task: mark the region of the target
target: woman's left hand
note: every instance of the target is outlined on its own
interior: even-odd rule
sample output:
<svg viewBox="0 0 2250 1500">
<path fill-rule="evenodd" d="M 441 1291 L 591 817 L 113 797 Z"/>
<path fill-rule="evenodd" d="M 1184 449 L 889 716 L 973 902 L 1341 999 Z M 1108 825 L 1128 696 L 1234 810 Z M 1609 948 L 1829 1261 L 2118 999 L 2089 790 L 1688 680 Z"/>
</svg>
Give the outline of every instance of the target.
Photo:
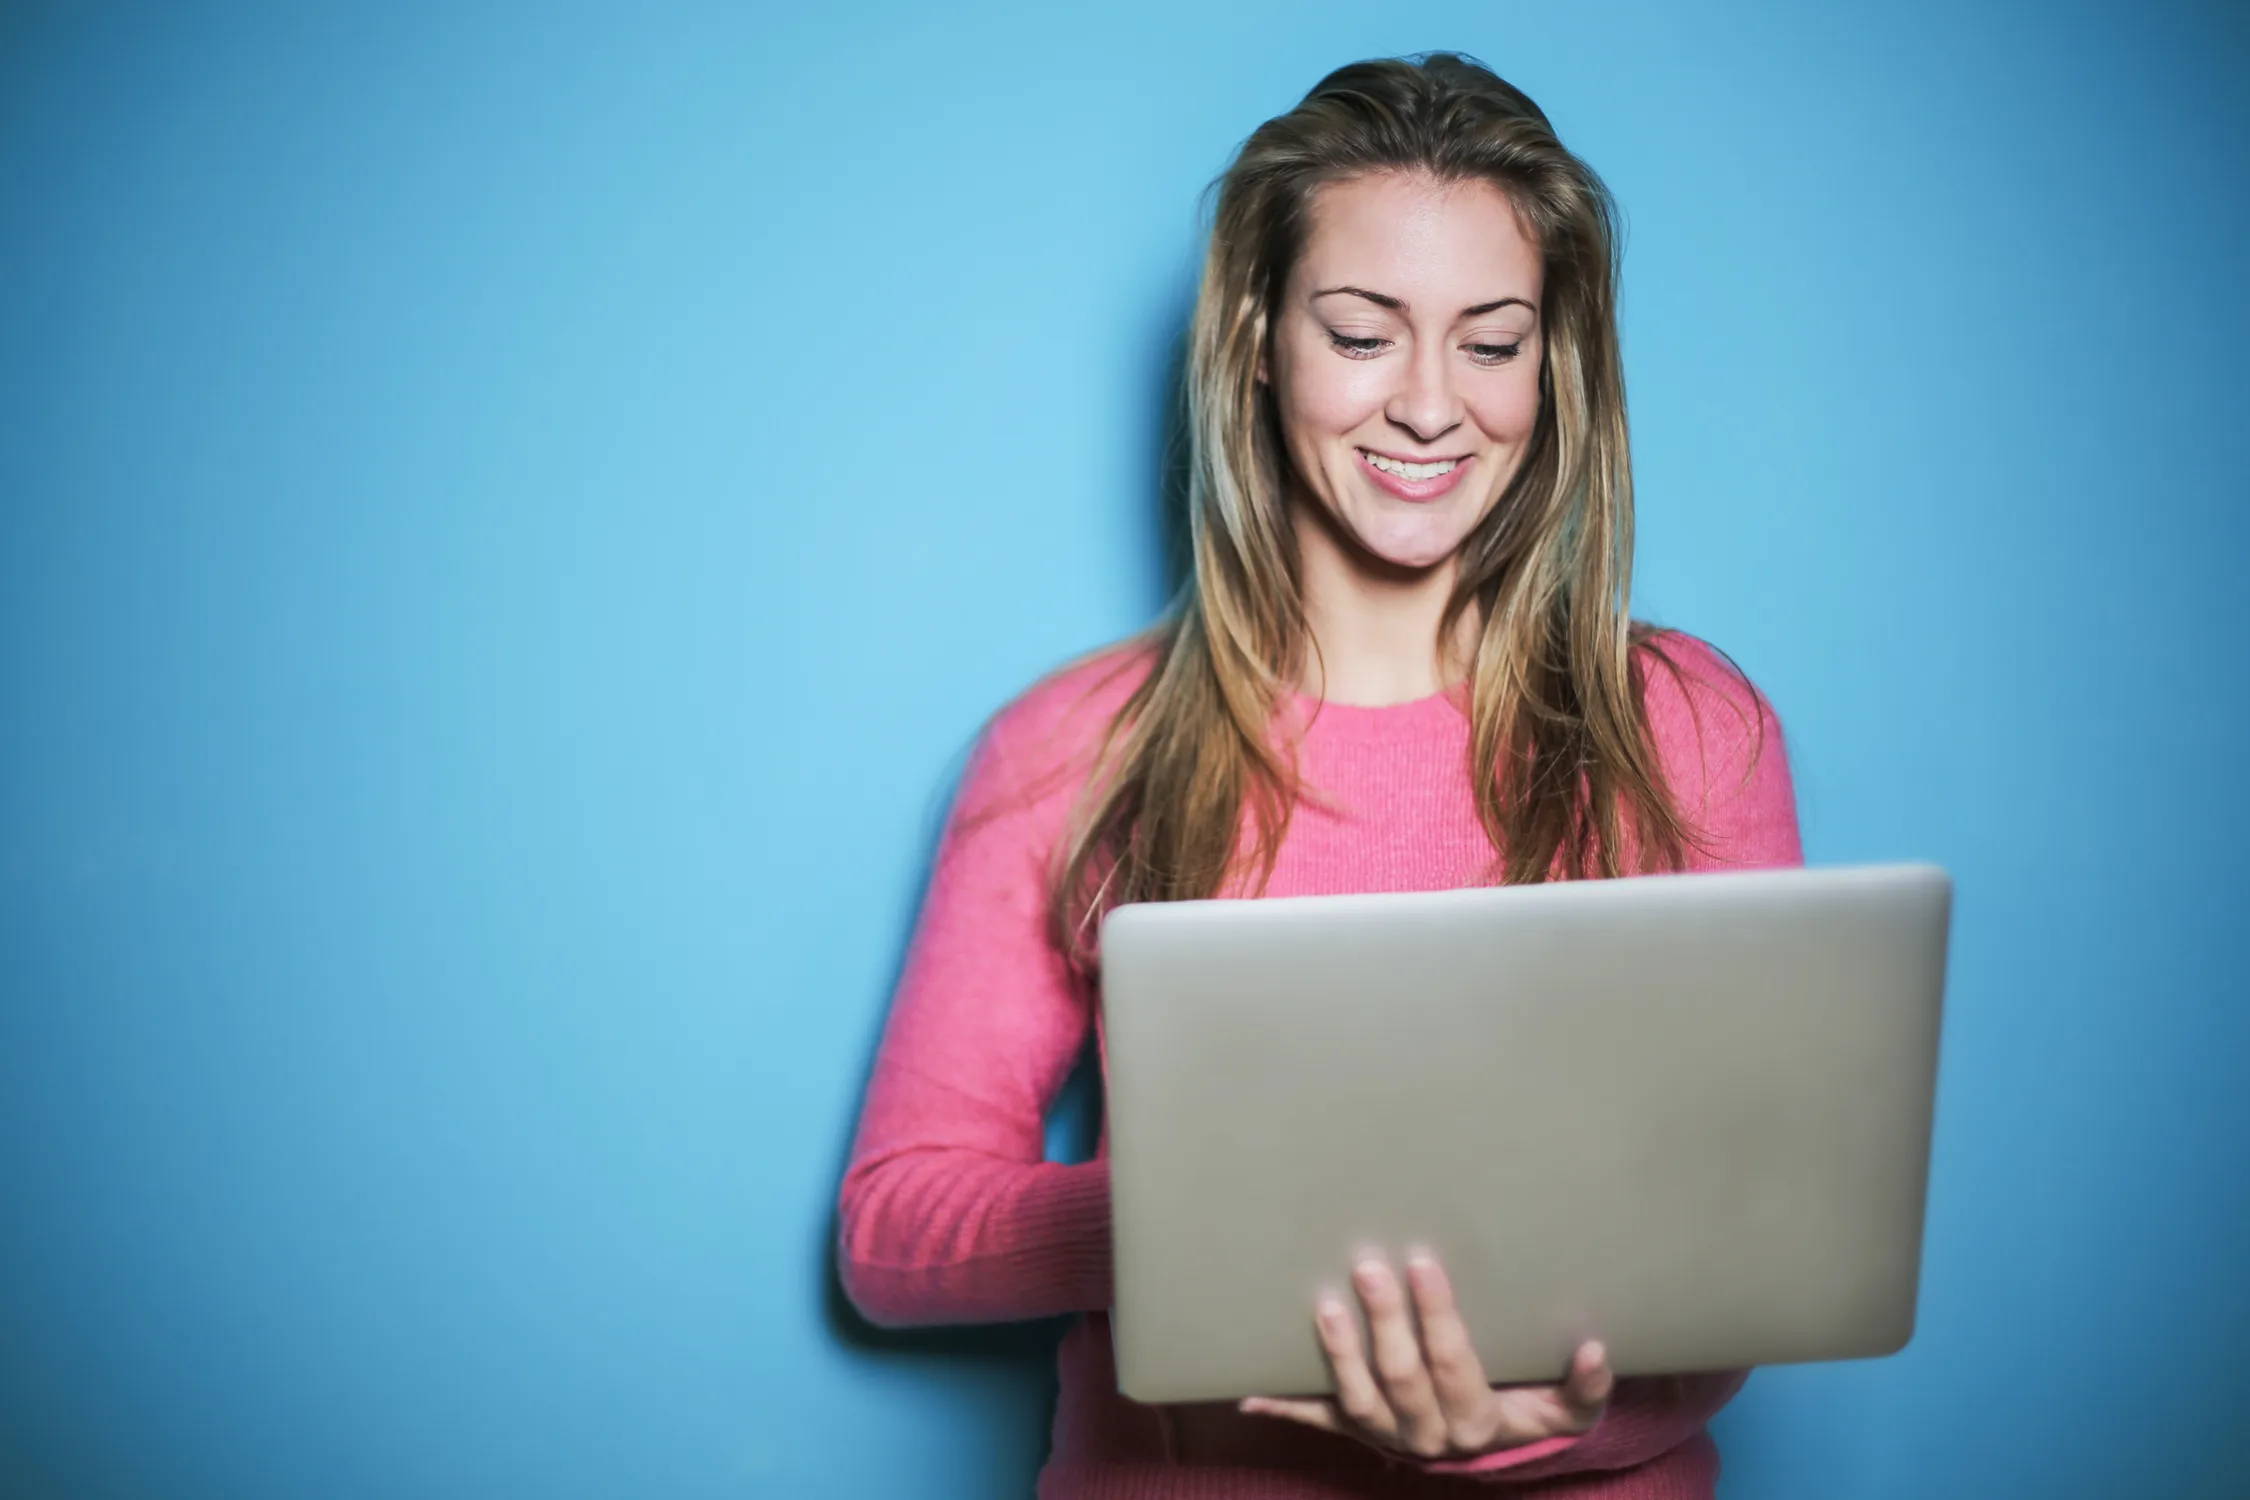
<svg viewBox="0 0 2250 1500">
<path fill-rule="evenodd" d="M 1579 1346 L 1563 1384 L 1490 1386 L 1456 1306 L 1450 1284 L 1435 1257 L 1409 1256 L 1408 1270 L 1416 1312 L 1410 1313 L 1398 1280 L 1384 1261 L 1370 1256 L 1355 1269 L 1353 1280 L 1368 1317 L 1374 1369 L 1363 1354 L 1357 1324 L 1341 1301 L 1326 1298 L 1316 1314 L 1319 1336 L 1336 1380 L 1336 1397 L 1311 1400 L 1250 1397 L 1237 1410 L 1291 1419 L 1425 1459 L 1465 1458 L 1500 1448 L 1585 1432 L 1599 1420 L 1614 1386 L 1602 1344 L 1589 1340 Z"/>
</svg>

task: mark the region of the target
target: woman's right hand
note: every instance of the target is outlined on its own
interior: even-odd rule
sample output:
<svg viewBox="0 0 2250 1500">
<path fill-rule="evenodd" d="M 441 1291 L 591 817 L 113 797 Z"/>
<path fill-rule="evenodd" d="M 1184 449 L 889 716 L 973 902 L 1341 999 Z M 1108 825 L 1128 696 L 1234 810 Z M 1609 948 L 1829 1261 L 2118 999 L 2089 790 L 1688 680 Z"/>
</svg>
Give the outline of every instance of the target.
<svg viewBox="0 0 2250 1500">
<path fill-rule="evenodd" d="M 1421 1253 L 1407 1259 L 1415 1312 L 1385 1261 L 1369 1256 L 1355 1270 L 1353 1280 L 1368 1317 L 1374 1367 L 1362 1351 L 1357 1324 L 1341 1301 L 1327 1299 L 1315 1314 L 1319 1336 L 1336 1381 L 1336 1397 L 1311 1400 L 1253 1397 L 1242 1400 L 1237 1410 L 1294 1420 L 1424 1459 L 1461 1459 L 1556 1437 L 1581 1435 L 1600 1419 L 1615 1385 L 1600 1342 L 1582 1342 L 1562 1383 L 1495 1386 L 1488 1383 L 1442 1267 L 1433 1255 Z"/>
</svg>

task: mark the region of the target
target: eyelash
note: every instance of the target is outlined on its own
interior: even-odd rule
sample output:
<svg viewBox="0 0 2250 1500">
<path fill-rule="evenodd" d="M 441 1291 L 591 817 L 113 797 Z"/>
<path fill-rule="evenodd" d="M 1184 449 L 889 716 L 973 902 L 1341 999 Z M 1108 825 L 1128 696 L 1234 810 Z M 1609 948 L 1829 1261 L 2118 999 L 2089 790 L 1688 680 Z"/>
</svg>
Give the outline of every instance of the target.
<svg viewBox="0 0 2250 1500">
<path fill-rule="evenodd" d="M 1333 345 L 1351 357 L 1366 358 L 1375 353 L 1375 346 L 1389 341 L 1378 338 L 1356 338 L 1330 333 L 1329 337 Z M 1497 357 L 1488 358 L 1480 355 L 1471 355 L 1477 362 L 1489 367 L 1496 367 L 1517 356 L 1523 346 L 1521 340 L 1508 345 L 1486 344 L 1474 344 L 1466 346 L 1472 350 L 1499 350 Z"/>
</svg>

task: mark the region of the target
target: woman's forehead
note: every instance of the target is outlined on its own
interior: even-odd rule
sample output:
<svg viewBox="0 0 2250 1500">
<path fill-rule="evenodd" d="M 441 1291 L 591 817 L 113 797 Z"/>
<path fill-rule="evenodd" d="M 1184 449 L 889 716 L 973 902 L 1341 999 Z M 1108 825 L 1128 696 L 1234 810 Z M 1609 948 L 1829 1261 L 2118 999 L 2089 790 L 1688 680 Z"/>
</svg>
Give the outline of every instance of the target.
<svg viewBox="0 0 2250 1500">
<path fill-rule="evenodd" d="M 1444 184 L 1427 177 L 1388 173 L 1323 184 L 1308 205 L 1308 233 L 1293 276 L 1301 296 L 1311 296 L 1321 287 L 1344 284 L 1375 291 L 1408 306 L 1401 309 L 1419 317 L 1422 297 L 1447 298 L 1437 311 L 1448 318 L 1466 307 L 1511 296 L 1536 300 L 1543 258 L 1510 197 L 1482 178 Z"/>
</svg>

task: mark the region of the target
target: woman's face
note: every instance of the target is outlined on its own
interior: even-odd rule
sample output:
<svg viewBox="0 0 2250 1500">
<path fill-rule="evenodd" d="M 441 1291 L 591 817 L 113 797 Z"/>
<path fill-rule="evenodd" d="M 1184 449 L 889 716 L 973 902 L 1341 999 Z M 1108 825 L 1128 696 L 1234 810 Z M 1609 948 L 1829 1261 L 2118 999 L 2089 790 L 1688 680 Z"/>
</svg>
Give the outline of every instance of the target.
<svg viewBox="0 0 2250 1500">
<path fill-rule="evenodd" d="M 1299 482 L 1290 500 L 1299 535 L 1323 530 L 1357 561 L 1419 571 L 1450 559 L 1504 492 L 1532 437 L 1540 405 L 1542 259 L 1502 192 L 1482 180 L 1443 186 L 1424 176 L 1387 173 L 1326 185 L 1311 200 L 1309 236 L 1275 312 L 1258 379 L 1272 385 L 1285 442 Z"/>
</svg>

